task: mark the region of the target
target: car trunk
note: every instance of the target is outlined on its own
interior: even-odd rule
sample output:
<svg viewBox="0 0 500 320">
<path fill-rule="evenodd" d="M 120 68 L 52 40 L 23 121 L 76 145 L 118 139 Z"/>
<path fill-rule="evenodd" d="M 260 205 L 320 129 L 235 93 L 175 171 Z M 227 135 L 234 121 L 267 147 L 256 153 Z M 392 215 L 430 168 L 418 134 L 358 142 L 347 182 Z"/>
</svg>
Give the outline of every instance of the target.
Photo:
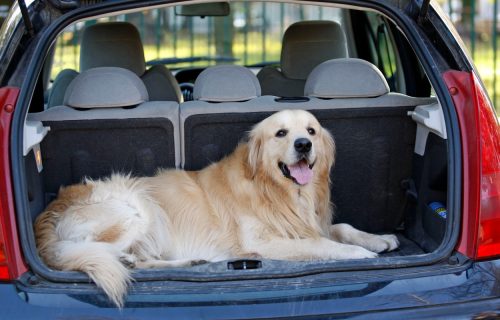
<svg viewBox="0 0 500 320">
<path fill-rule="evenodd" d="M 377 234 L 396 233 L 401 244 L 397 250 L 380 254 L 378 258 L 359 261 L 313 261 L 233 260 L 210 263 L 193 267 L 151 270 L 135 270 L 133 275 L 137 282 L 166 279 L 196 281 L 287 277 L 333 271 L 389 268 L 432 263 L 444 258 L 452 247 L 453 222 L 458 212 L 445 212 L 449 209 L 450 189 L 459 187 L 448 185 L 450 165 L 454 161 L 445 127 L 446 101 L 433 97 L 412 99 L 411 103 L 392 105 L 325 100 L 316 104 L 302 98 L 280 100 L 272 98 L 279 108 L 305 109 L 311 111 L 332 134 L 336 142 L 336 163 L 330 174 L 332 199 L 336 216 L 332 223 L 347 223 L 361 230 Z M 23 230 L 23 248 L 33 272 L 52 282 L 86 283 L 89 277 L 80 273 L 52 270 L 46 267 L 37 254 L 33 227 L 35 219 L 56 196 L 60 187 L 81 182 L 85 177 L 94 179 L 103 178 L 114 172 L 130 173 L 135 176 L 151 176 L 160 168 L 180 167 L 187 170 L 198 170 L 230 153 L 252 126 L 272 113 L 243 107 L 239 112 L 199 113 L 185 118 L 182 150 L 183 162 L 179 163 L 173 141 L 177 125 L 154 118 L 103 119 L 43 120 L 30 120 L 29 114 L 24 131 L 33 143 L 24 146 L 26 153 L 21 164 L 23 193 L 18 196 L 27 209 L 19 213 Z M 39 106 L 33 101 L 31 109 L 40 110 Z M 51 129 L 45 133 L 41 126 Z M 83 114 L 90 111 L 76 110 Z"/>
<path fill-rule="evenodd" d="M 446 208 L 447 194 L 447 153 L 446 140 L 433 133 L 428 133 L 423 154 L 414 153 L 417 139 L 417 123 L 408 115 L 415 107 L 391 108 L 311 110 L 325 127 L 331 131 L 336 141 L 336 163 L 331 172 L 332 194 L 335 211 L 334 223 L 348 223 L 361 230 L 377 234 L 396 233 L 400 241 L 400 248 L 394 251 L 380 254 L 380 258 L 413 256 L 434 252 L 443 241 L 448 219 L 446 215 L 432 205 L 437 202 Z M 160 168 L 173 167 L 175 161 L 169 156 L 168 140 L 169 128 L 160 122 L 150 121 L 128 120 L 88 121 L 44 121 L 43 125 L 51 129 L 40 143 L 42 171 L 38 166 L 33 149 L 24 159 L 29 205 L 29 225 L 33 224 L 36 218 L 57 195 L 59 187 L 78 183 L 86 178 L 97 179 L 106 177 L 114 172 L 131 173 L 135 176 L 151 176 Z M 203 125 L 186 125 L 185 142 L 193 141 L 192 161 L 186 161 L 184 168 L 192 170 L 201 168 L 212 161 L 216 161 L 232 150 L 254 124 L 266 117 L 269 113 L 244 112 L 239 115 L 240 119 L 217 114 L 197 115 L 203 119 Z M 286 270 L 294 273 L 327 266 L 335 269 L 336 261 L 309 262 L 249 261 L 245 263 L 226 261 L 182 270 L 174 269 L 162 271 L 168 274 L 196 275 L 217 274 L 235 277 L 234 269 L 256 269 L 252 274 L 287 274 Z M 200 119 L 196 117 L 190 120 L 194 123 Z M 219 133 L 214 140 L 214 131 Z M 423 126 L 419 130 L 430 130 Z M 227 121 L 232 124 L 226 128 Z"/>
</svg>

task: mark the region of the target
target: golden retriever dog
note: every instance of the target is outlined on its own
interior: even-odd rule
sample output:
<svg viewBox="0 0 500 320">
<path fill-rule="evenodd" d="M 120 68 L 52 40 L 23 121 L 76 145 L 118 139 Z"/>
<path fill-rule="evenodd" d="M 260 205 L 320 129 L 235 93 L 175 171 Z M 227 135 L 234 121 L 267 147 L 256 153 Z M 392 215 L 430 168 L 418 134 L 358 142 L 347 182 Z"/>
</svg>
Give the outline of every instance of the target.
<svg viewBox="0 0 500 320">
<path fill-rule="evenodd" d="M 286 110 L 274 114 L 256 125 L 251 131 L 246 142 L 240 144 L 231 155 L 199 171 L 165 170 L 152 177 L 135 178 L 116 174 L 107 179 L 95 181 L 89 180 L 82 184 L 61 188 L 58 196 L 36 220 L 35 229 L 38 250 L 41 257 L 48 266 L 60 270 L 75 270 L 87 273 L 117 306 L 121 306 L 131 278 L 129 268 L 159 268 L 191 266 L 200 263 L 247 257 L 290 260 L 328 260 L 373 258 L 380 252 L 398 248 L 398 239 L 393 235 L 376 235 L 365 233 L 345 224 L 332 225 L 333 212 L 330 200 L 329 173 L 334 162 L 335 146 L 332 137 L 309 112 L 298 110 Z"/>
</svg>

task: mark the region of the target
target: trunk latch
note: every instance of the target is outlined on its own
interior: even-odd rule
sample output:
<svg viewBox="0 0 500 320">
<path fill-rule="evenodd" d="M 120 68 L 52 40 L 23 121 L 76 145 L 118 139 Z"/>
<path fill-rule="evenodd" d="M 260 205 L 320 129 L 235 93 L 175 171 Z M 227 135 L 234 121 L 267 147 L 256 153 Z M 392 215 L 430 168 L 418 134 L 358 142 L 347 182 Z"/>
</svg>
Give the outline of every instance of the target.
<svg viewBox="0 0 500 320">
<path fill-rule="evenodd" d="M 243 270 L 258 269 L 262 267 L 262 262 L 259 260 L 250 260 L 244 259 L 246 260 L 237 260 L 228 262 L 228 269 L 231 270 Z"/>
</svg>

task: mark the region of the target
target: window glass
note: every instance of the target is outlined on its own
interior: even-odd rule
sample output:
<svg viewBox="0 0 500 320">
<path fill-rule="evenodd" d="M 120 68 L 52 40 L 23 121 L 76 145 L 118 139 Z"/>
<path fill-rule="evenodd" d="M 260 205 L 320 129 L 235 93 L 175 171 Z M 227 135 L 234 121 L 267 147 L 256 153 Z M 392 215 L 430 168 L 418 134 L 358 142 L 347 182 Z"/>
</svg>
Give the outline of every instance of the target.
<svg viewBox="0 0 500 320">
<path fill-rule="evenodd" d="M 382 72 L 387 80 L 392 91 L 399 91 L 397 75 L 398 77 L 396 50 L 393 42 L 391 38 L 390 32 L 385 20 L 380 15 L 369 12 L 367 15 L 370 27 L 370 45 L 373 51 L 374 62 Z"/>
<path fill-rule="evenodd" d="M 169 58 L 168 67 L 174 70 L 179 68 L 199 66 L 207 66 L 222 63 L 232 63 L 242 65 L 258 65 L 279 64 L 282 36 L 287 27 L 295 22 L 303 20 L 333 20 L 341 23 L 341 9 L 309 5 L 305 5 L 247 1 L 249 2 L 231 2 L 231 15 L 224 17 L 188 17 L 175 15 L 174 7 L 156 9 L 77 23 L 66 28 L 57 40 L 51 72 L 51 80 L 63 69 L 79 70 L 79 58 L 81 34 L 86 26 L 107 21 L 127 21 L 135 25 L 139 30 L 144 47 L 146 61 Z"/>
</svg>

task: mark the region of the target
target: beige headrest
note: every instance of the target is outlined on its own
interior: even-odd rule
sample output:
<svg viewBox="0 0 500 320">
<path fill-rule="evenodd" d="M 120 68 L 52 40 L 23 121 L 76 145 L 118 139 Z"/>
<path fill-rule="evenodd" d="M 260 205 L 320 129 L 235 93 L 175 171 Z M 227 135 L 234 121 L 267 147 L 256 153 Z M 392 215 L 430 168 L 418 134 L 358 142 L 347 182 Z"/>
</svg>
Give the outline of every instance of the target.
<svg viewBox="0 0 500 320">
<path fill-rule="evenodd" d="M 146 68 L 143 47 L 139 33 L 135 26 L 126 22 L 111 22 L 92 25 L 86 28 L 83 33 L 82 37 L 80 59 L 80 70 L 84 71 L 92 68 L 110 66 L 124 68 L 130 70 L 140 76 L 145 72 Z"/>
<path fill-rule="evenodd" d="M 113 67 L 102 67 L 100 68 L 95 68 L 84 71 L 73 80 L 68 87 L 64 99 L 64 105 L 76 108 L 82 108 L 86 109 L 95 108 L 121 107 L 138 105 L 149 100 L 147 89 L 141 79 L 134 73 L 126 69 Z"/>
<path fill-rule="evenodd" d="M 261 95 L 261 88 L 257 77 L 248 69 L 240 66 L 230 65 L 220 65 L 205 69 L 198 77 L 195 82 L 193 94 L 194 100 L 198 100 L 214 102 L 246 101 L 257 97 Z"/>
<path fill-rule="evenodd" d="M 288 78 L 305 80 L 314 67 L 327 60 L 347 57 L 347 45 L 345 35 L 341 27 L 337 22 L 331 21 L 302 21 L 293 24 L 287 29 L 283 37 L 283 45 L 281 53 L 281 72 Z"/>
<path fill-rule="evenodd" d="M 322 98 L 362 98 L 377 97 L 388 93 L 390 89 L 384 76 L 378 68 L 372 64 L 364 60 L 352 58 L 345 58 L 343 59 L 335 59 L 324 62 L 317 66 L 310 74 L 305 84 L 304 95 Z"/>
</svg>

